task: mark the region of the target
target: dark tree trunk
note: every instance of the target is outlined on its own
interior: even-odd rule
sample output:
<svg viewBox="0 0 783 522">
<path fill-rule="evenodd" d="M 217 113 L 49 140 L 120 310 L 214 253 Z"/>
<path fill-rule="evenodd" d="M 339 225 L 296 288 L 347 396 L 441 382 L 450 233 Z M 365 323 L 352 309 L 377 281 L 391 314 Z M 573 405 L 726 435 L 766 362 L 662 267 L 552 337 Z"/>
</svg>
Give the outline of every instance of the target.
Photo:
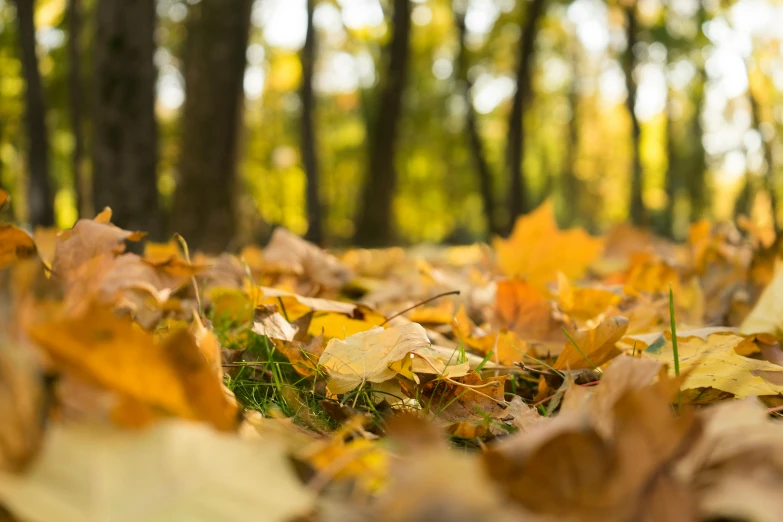
<svg viewBox="0 0 783 522">
<path fill-rule="evenodd" d="M 68 0 L 68 30 L 69 82 L 69 99 L 71 123 L 71 130 L 74 142 L 74 147 L 72 155 L 72 165 L 77 201 L 77 210 L 80 217 L 90 217 L 93 211 L 88 191 L 88 185 L 83 163 L 84 157 L 84 138 L 82 130 L 83 95 L 83 84 L 81 74 L 81 56 L 80 39 L 82 22 L 81 17 L 81 0 Z"/>
<path fill-rule="evenodd" d="M 32 225 L 49 226 L 54 225 L 54 200 L 49 175 L 49 153 L 48 134 L 45 121 L 46 113 L 36 50 L 34 19 L 34 0 L 16 0 L 19 39 L 21 52 L 21 59 L 26 87 L 25 93 L 29 180 L 28 193 L 29 221 Z"/>
<path fill-rule="evenodd" d="M 525 20 L 520 38 L 518 51 L 519 57 L 516 73 L 516 89 L 508 122 L 508 139 L 506 151 L 506 166 L 509 178 L 509 222 L 508 227 L 510 231 L 516 217 L 529 211 L 525 182 L 522 170 L 525 152 L 525 142 L 524 121 L 526 112 L 532 96 L 532 84 L 533 64 L 535 56 L 535 45 L 539 24 L 545 9 L 545 0 L 531 0 L 525 14 Z"/>
<path fill-rule="evenodd" d="M 313 89 L 313 79 L 315 63 L 317 55 L 317 40 L 316 29 L 313 23 L 313 16 L 316 0 L 307 0 L 307 30 L 305 42 L 301 51 L 302 79 L 300 95 L 302 105 L 301 116 L 301 148 L 302 160 L 307 180 L 307 210 L 308 224 L 307 239 L 317 244 L 322 244 L 323 240 L 322 221 L 322 213 L 319 188 L 320 184 L 315 122 L 316 101 Z"/>
<path fill-rule="evenodd" d="M 388 57 L 388 67 L 381 89 L 376 124 L 369 129 L 370 151 L 367 174 L 357 218 L 355 240 L 357 244 L 365 246 L 379 246 L 391 243 L 393 238 L 393 210 L 392 205 L 397 179 L 395 164 L 395 155 L 398 131 L 401 118 L 403 95 L 407 77 L 411 26 L 411 11 L 410 0 L 393 0 L 394 10 L 392 19 L 393 33 L 385 53 Z"/>
<path fill-rule="evenodd" d="M 670 88 L 667 93 L 666 110 L 666 126 L 667 168 L 665 176 L 665 190 L 667 197 L 667 202 L 661 222 L 659 233 L 665 236 L 672 236 L 675 216 L 675 208 L 678 195 L 680 191 L 680 177 L 682 174 L 682 169 L 680 168 L 681 156 L 678 144 L 678 138 L 675 134 L 675 123 L 673 117 L 673 92 Z"/>
<path fill-rule="evenodd" d="M 469 68 L 466 45 L 466 29 L 464 12 L 460 12 L 455 5 L 454 10 L 455 23 L 457 27 L 459 36 L 459 53 L 457 59 L 457 78 L 462 85 L 466 111 L 465 126 L 469 148 L 477 176 L 487 223 L 487 230 L 489 234 L 500 234 L 501 231 L 497 224 L 497 218 L 495 214 L 494 192 L 492 185 L 492 173 L 486 157 L 478 126 L 477 115 L 472 100 L 472 91 L 473 85 L 468 73 Z"/>
<path fill-rule="evenodd" d="M 235 235 L 236 227 L 234 203 L 238 174 L 238 146 L 244 100 L 243 87 L 252 0 L 207 0 L 190 7 L 185 65 L 186 98 L 182 123 L 183 133 L 178 182 L 175 194 L 172 217 L 173 228 L 187 239 L 191 246 L 210 252 L 219 252 L 226 248 Z"/>
<path fill-rule="evenodd" d="M 692 93 L 692 100 L 694 111 L 689 128 L 689 141 L 691 145 L 689 151 L 689 161 L 688 191 L 690 199 L 690 221 L 696 221 L 704 217 L 710 200 L 708 187 L 706 185 L 706 152 L 703 145 L 703 131 L 701 117 L 705 101 L 705 93 L 707 77 L 703 56 L 697 65 L 696 81 Z M 708 14 L 704 0 L 700 0 L 697 15 L 699 31 L 698 37 L 707 41 L 702 29 L 708 20 Z"/>
<path fill-rule="evenodd" d="M 639 121 L 635 111 L 637 84 L 633 74 L 637 62 L 634 50 L 637 41 L 638 23 L 636 3 L 623 7 L 626 21 L 626 38 L 627 46 L 623 58 L 623 67 L 625 75 L 627 92 L 626 105 L 631 122 L 632 154 L 632 161 L 631 182 L 629 203 L 630 207 L 630 216 L 632 223 L 638 226 L 647 225 L 648 218 L 643 199 L 643 178 L 640 149 L 641 130 Z"/>
<path fill-rule="evenodd" d="M 157 185 L 158 133 L 155 117 L 155 93 L 156 69 L 153 60 L 155 48 L 154 36 L 156 13 L 154 0 L 99 0 L 96 7 L 97 26 L 94 47 L 94 64 L 92 153 L 93 157 L 93 202 L 95 210 L 100 211 L 105 205 L 113 209 L 113 222 L 124 228 L 148 231 L 153 238 L 161 238 L 162 226 Z"/>
<path fill-rule="evenodd" d="M 703 131 L 701 117 L 705 99 L 705 87 L 707 78 L 703 65 L 697 69 L 697 82 L 693 89 L 692 100 L 694 110 L 689 127 L 689 141 L 690 145 L 689 152 L 688 175 L 686 176 L 688 193 L 690 200 L 690 221 L 694 222 L 706 216 L 709 199 L 709 189 L 706 183 L 706 154 L 703 144 Z"/>
<path fill-rule="evenodd" d="M 565 225 L 572 225 L 579 215 L 581 206 L 582 190 L 581 184 L 576 174 L 576 166 L 579 148 L 579 97 L 579 81 L 580 77 L 578 49 L 575 41 L 570 47 L 569 57 L 571 64 L 571 82 L 569 87 L 568 98 L 571 115 L 568 124 L 565 157 L 562 184 L 562 192 L 564 201 L 563 210 Z"/>
</svg>

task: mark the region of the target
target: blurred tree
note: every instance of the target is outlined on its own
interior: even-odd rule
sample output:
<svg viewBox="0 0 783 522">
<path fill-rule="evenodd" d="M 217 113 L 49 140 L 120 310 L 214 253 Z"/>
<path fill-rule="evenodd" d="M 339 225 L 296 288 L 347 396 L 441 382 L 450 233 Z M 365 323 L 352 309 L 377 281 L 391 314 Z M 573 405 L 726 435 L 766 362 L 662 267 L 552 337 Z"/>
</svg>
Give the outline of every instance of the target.
<svg viewBox="0 0 783 522">
<path fill-rule="evenodd" d="M 688 133 L 689 155 L 688 159 L 687 186 L 690 203 L 690 221 L 694 222 L 705 217 L 709 201 L 709 187 L 706 182 L 707 167 L 706 160 L 706 153 L 703 143 L 702 113 L 704 109 L 707 78 L 703 53 L 697 52 L 694 61 L 696 72 L 691 89 L 691 104 L 693 108 L 689 124 Z M 697 27 L 696 38 L 689 42 L 680 42 L 680 47 L 691 49 L 695 46 L 700 49 L 708 45 L 709 41 L 704 32 L 704 27 L 708 19 L 708 14 L 705 4 L 705 0 L 699 0 L 696 17 Z"/>
<path fill-rule="evenodd" d="M 377 107 L 378 114 L 368 132 L 369 159 L 363 191 L 356 223 L 355 241 L 358 245 L 369 246 L 389 245 L 393 239 L 393 211 L 392 204 L 396 188 L 397 176 L 395 164 L 395 156 L 403 98 L 407 75 L 411 27 L 411 11 L 410 0 L 393 0 L 392 35 L 384 53 L 388 60 L 388 66 L 379 86 L 381 90 Z"/>
<path fill-rule="evenodd" d="M 575 38 L 570 38 L 568 44 L 568 54 L 571 78 L 568 87 L 568 103 L 570 115 L 567 127 L 567 138 L 565 142 L 565 160 L 563 166 L 561 185 L 562 197 L 564 201 L 563 207 L 563 220 L 566 225 L 571 225 L 580 215 L 579 207 L 582 199 L 581 195 L 583 188 L 576 172 L 579 149 L 579 138 L 580 122 L 579 105 L 580 60 L 578 43 Z"/>
<path fill-rule="evenodd" d="M 623 68 L 625 76 L 627 94 L 626 99 L 626 105 L 631 124 L 632 162 L 629 207 L 629 213 L 632 223 L 638 226 L 647 225 L 648 219 L 643 198 L 643 178 L 641 158 L 641 126 L 635 110 L 637 95 L 637 84 L 634 74 L 637 65 L 636 52 L 638 25 L 638 18 L 636 1 L 632 0 L 622 7 L 625 19 L 626 48 L 623 57 Z"/>
<path fill-rule="evenodd" d="M 244 99 L 243 87 L 252 0 L 208 0 L 190 6 L 188 16 L 188 33 L 184 59 L 185 103 L 182 121 L 182 144 L 179 168 L 179 177 L 174 198 L 172 214 L 172 227 L 190 241 L 192 247 L 211 252 L 220 252 L 229 245 L 236 231 L 236 221 L 234 200 L 237 181 L 238 136 L 241 128 Z"/>
<path fill-rule="evenodd" d="M 518 55 L 516 73 L 516 89 L 508 122 L 508 138 L 506 152 L 507 169 L 509 180 L 509 218 L 508 231 L 512 227 L 516 217 L 529 211 L 530 207 L 522 169 L 522 165 L 525 154 L 525 131 L 524 124 L 526 111 L 532 97 L 532 79 L 536 40 L 540 20 L 544 13 L 546 0 L 531 0 L 527 8 L 523 10 L 525 19 L 519 39 Z"/>
<path fill-rule="evenodd" d="M 25 93 L 28 155 L 27 160 L 29 174 L 27 191 L 28 199 L 29 220 L 32 225 L 50 226 L 54 225 L 54 201 L 49 174 L 49 138 L 45 120 L 46 113 L 36 48 L 34 17 L 34 0 L 16 0 L 16 7 L 21 58 L 26 88 Z"/>
<path fill-rule="evenodd" d="M 307 238 L 317 244 L 321 244 L 323 240 L 319 171 L 315 121 L 316 101 L 313 89 L 313 79 L 315 63 L 317 56 L 317 34 L 313 19 L 316 0 L 307 0 L 307 29 L 305 41 L 300 54 L 302 67 L 302 80 L 300 88 L 300 96 L 302 105 L 300 137 L 302 161 L 307 179 L 306 201 L 308 225 Z"/>
<path fill-rule="evenodd" d="M 460 82 L 465 104 L 465 130 L 471 156 L 478 179 L 483 205 L 484 213 L 486 217 L 488 234 L 500 234 L 501 230 L 497 223 L 494 200 L 493 175 L 487 159 L 479 130 L 476 111 L 472 100 L 473 84 L 469 74 L 470 67 L 466 45 L 466 35 L 467 31 L 465 20 L 466 2 L 457 2 L 453 6 L 455 24 L 457 28 L 459 39 L 459 48 L 456 60 L 457 81 Z"/>
<path fill-rule="evenodd" d="M 154 0 L 100 0 L 96 7 L 96 31 L 94 45 L 94 76 L 92 116 L 93 202 L 96 211 L 108 205 L 113 209 L 113 221 L 124 228 L 146 230 L 152 238 L 160 238 L 164 231 L 159 204 L 156 169 L 158 158 L 158 131 L 155 116 L 155 94 L 156 68 L 154 64 L 156 13 Z"/>
<path fill-rule="evenodd" d="M 82 15 L 81 0 L 68 0 L 68 45 L 69 67 L 69 104 L 71 124 L 71 129 L 74 145 L 72 155 L 72 165 L 76 194 L 78 216 L 87 217 L 94 213 L 89 195 L 89 189 L 83 164 L 84 156 L 83 113 L 83 84 L 81 74 L 82 61 L 81 56 L 81 37 Z"/>
</svg>

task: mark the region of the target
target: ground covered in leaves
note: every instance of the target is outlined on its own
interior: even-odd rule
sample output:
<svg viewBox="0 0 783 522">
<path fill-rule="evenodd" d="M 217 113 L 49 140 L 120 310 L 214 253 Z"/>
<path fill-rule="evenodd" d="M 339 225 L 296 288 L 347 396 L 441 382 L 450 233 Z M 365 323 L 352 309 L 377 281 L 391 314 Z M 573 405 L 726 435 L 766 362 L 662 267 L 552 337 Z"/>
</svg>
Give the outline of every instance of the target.
<svg viewBox="0 0 783 522">
<path fill-rule="evenodd" d="M 775 270 L 783 250 L 771 232 L 748 224 L 694 223 L 686 242 L 680 245 L 622 225 L 599 238 L 578 230 L 558 230 L 549 204 L 518 221 L 511 236 L 488 245 L 326 252 L 279 228 L 265 247 L 248 246 L 239 253 L 212 257 L 189 251 L 182 237 L 163 245 L 143 241 L 143 233 L 114 227 L 108 210 L 65 231 L 37 230 L 32 235 L 10 224 L 0 225 L 0 519 L 27 521 L 400 521 L 431 520 L 614 521 L 779 520 L 783 475 L 783 425 L 776 418 L 783 407 L 783 355 L 778 342 L 783 323 L 783 271 Z"/>
</svg>

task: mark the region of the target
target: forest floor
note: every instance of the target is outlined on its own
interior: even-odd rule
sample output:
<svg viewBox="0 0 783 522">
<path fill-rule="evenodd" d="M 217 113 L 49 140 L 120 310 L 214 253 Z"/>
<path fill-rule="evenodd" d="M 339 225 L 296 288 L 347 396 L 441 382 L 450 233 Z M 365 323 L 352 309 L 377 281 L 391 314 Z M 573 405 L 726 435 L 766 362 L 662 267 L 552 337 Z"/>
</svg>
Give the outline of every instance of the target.
<svg viewBox="0 0 783 522">
<path fill-rule="evenodd" d="M 66 231 L 37 230 L 32 236 L 10 224 L 0 226 L 0 520 L 51 521 L 437 520 L 614 521 L 778 520 L 783 477 L 783 354 L 777 337 L 783 328 L 783 273 L 776 268 L 783 249 L 772 231 L 742 223 L 694 223 L 685 242 L 678 244 L 624 224 L 597 238 L 577 229 L 559 230 L 549 203 L 519 220 L 509 238 L 470 246 L 328 252 L 278 228 L 268 245 L 212 257 L 190 252 L 181 237 L 164 244 L 145 242 L 142 256 L 126 252 L 126 242 L 142 240 L 143 234 L 114 227 L 109 210 Z"/>
</svg>

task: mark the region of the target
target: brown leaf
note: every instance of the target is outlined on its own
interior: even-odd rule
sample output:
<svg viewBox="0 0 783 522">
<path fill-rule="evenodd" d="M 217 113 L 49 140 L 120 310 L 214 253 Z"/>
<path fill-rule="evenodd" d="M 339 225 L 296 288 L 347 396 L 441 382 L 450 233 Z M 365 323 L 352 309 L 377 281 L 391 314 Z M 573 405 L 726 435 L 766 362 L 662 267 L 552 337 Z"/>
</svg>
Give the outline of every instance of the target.
<svg viewBox="0 0 783 522">
<path fill-rule="evenodd" d="M 46 323 L 34 327 L 30 332 L 31 337 L 51 356 L 61 370 L 120 394 L 165 413 L 189 419 L 207 421 L 222 430 L 232 430 L 236 424 L 236 406 L 224 394 L 221 381 L 200 351 L 192 335 L 182 330 L 174 332 L 161 341 L 132 323 L 129 319 L 117 317 L 104 307 L 92 306 L 84 316 Z"/>
<path fill-rule="evenodd" d="M 559 339 L 563 338 L 558 325 L 552 316 L 552 307 L 549 302 L 535 287 L 523 281 L 514 280 L 498 282 L 496 298 L 496 308 L 502 328 L 512 330 L 524 340 L 545 340 L 555 338 Z"/>
<path fill-rule="evenodd" d="M 0 270 L 18 259 L 29 257 L 37 251 L 33 239 L 28 233 L 21 229 L 10 224 L 0 223 Z"/>
<path fill-rule="evenodd" d="M 263 252 L 264 262 L 277 267 L 283 271 L 292 272 L 297 275 L 308 278 L 317 283 L 326 287 L 340 287 L 349 281 L 353 276 L 349 268 L 335 257 L 322 250 L 315 245 L 300 238 L 282 227 L 278 227 Z"/>
<path fill-rule="evenodd" d="M 71 229 L 63 231 L 59 235 L 51 268 L 54 276 L 66 280 L 72 277 L 76 270 L 92 259 L 105 254 L 118 255 L 125 250 L 124 240 L 138 241 L 146 234 L 142 232 L 133 232 L 121 229 L 107 222 L 99 221 L 97 217 L 96 220 L 80 219 Z"/>
</svg>

